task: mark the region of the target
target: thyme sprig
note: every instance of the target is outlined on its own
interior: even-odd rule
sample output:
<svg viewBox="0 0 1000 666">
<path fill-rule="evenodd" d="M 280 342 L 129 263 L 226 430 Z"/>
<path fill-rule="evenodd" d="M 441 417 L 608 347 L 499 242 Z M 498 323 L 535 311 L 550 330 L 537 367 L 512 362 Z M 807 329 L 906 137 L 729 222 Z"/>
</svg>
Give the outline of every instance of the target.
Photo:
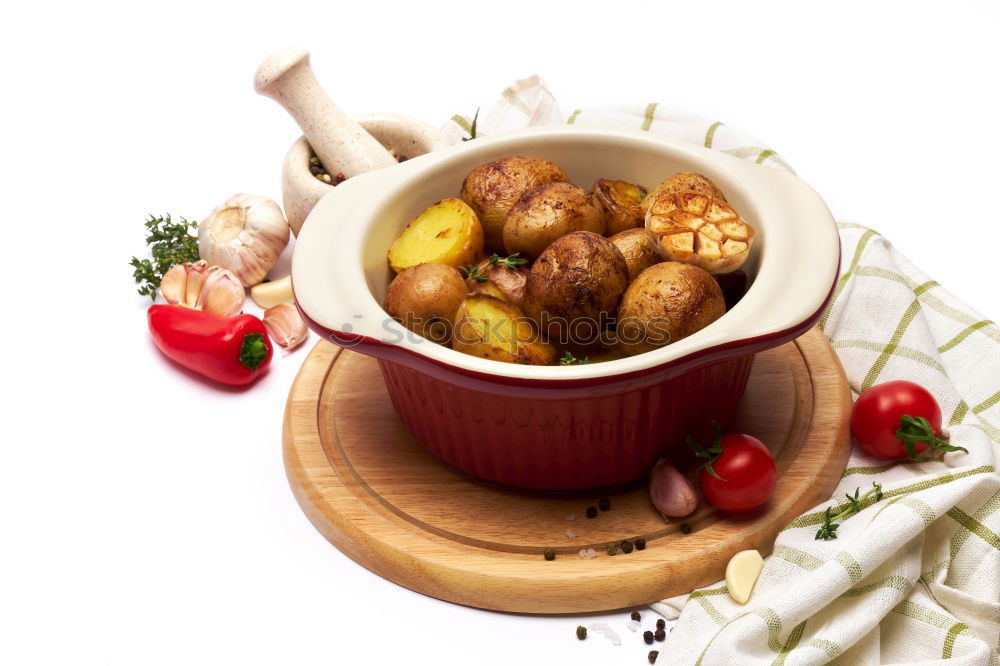
<svg viewBox="0 0 1000 666">
<path fill-rule="evenodd" d="M 197 236 L 189 232 L 197 227 L 197 222 L 189 221 L 182 217 L 175 223 L 169 214 L 159 217 L 150 215 L 144 224 L 147 230 L 146 243 L 150 248 L 152 259 L 140 259 L 133 256 L 129 265 L 133 267 L 133 277 L 139 286 L 137 290 L 140 295 L 148 295 L 155 301 L 156 293 L 164 274 L 173 266 L 177 264 L 197 261 L 199 257 Z"/>
<path fill-rule="evenodd" d="M 489 264 L 497 266 L 501 266 L 506 268 L 515 269 L 519 266 L 527 264 L 528 260 L 519 256 L 521 252 L 516 252 L 506 257 L 502 257 L 495 253 L 489 258 Z"/>
<path fill-rule="evenodd" d="M 860 495 L 860 487 L 856 489 L 854 494 L 844 494 L 849 504 L 837 514 L 833 514 L 833 507 L 828 507 L 824 514 L 824 521 L 815 536 L 815 540 L 832 540 L 837 538 L 837 530 L 841 524 L 836 523 L 861 511 L 872 496 L 871 504 L 880 501 L 884 498 L 881 485 L 875 481 L 872 489 L 868 490 L 864 495 Z"/>
<path fill-rule="evenodd" d="M 480 270 L 479 266 L 475 264 L 471 264 L 466 267 L 460 267 L 460 269 L 467 277 L 479 282 L 484 282 L 488 280 L 488 276 Z"/>
<path fill-rule="evenodd" d="M 941 456 L 947 452 L 958 451 L 969 452 L 963 447 L 950 445 L 947 441 L 938 437 L 926 418 L 903 415 L 900 419 L 900 427 L 896 433 L 896 438 L 905 446 L 909 459 L 919 462 L 934 458 L 937 453 Z M 916 446 L 920 442 L 929 448 L 921 454 L 917 454 Z"/>
<path fill-rule="evenodd" d="M 565 366 L 578 364 L 579 365 L 585 365 L 590 363 L 589 356 L 582 359 L 576 358 L 568 349 L 563 356 L 559 359 L 560 365 Z"/>
<path fill-rule="evenodd" d="M 463 142 L 471 140 L 477 138 L 477 127 L 478 115 L 480 110 L 481 109 L 477 108 L 469 131 L 470 135 L 469 137 L 463 137 L 462 140 Z"/>
</svg>

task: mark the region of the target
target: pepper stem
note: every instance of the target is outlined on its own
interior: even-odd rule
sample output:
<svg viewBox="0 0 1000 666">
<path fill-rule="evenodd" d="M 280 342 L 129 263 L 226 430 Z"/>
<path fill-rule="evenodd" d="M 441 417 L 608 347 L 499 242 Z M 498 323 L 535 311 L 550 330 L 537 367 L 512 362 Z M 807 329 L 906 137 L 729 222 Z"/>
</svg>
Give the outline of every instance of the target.
<svg viewBox="0 0 1000 666">
<path fill-rule="evenodd" d="M 239 362 L 245 367 L 251 370 L 256 370 L 267 357 L 268 353 L 262 334 L 256 333 L 244 335 L 239 354 Z"/>
</svg>

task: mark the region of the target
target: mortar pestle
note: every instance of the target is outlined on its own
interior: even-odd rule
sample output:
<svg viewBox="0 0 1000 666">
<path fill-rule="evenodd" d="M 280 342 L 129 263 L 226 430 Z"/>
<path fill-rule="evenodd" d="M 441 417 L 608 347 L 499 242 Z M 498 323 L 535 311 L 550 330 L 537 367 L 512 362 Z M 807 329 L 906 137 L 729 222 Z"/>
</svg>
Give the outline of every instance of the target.
<svg viewBox="0 0 1000 666">
<path fill-rule="evenodd" d="M 284 211 L 293 233 L 297 234 L 306 217 L 316 203 L 336 186 L 318 179 L 310 170 L 309 160 L 313 152 L 330 175 L 341 173 L 346 177 L 397 164 L 397 157 L 414 157 L 448 145 L 441 131 L 422 121 L 391 113 L 368 113 L 350 117 L 334 104 L 319 84 L 310 65 L 308 50 L 300 48 L 291 48 L 271 54 L 259 65 L 254 82 L 256 92 L 276 100 L 292 115 L 304 133 L 291 147 L 285 157 L 282 172 L 282 183 Z"/>
</svg>

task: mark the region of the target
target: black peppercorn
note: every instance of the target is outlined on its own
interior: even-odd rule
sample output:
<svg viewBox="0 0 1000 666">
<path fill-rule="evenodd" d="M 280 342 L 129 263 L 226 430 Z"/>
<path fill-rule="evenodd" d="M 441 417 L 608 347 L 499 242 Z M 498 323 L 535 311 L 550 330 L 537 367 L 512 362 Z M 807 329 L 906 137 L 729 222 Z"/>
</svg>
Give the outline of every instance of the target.
<svg viewBox="0 0 1000 666">
<path fill-rule="evenodd" d="M 632 611 L 632 612 L 630 616 L 632 620 L 637 621 L 641 621 L 641 614 L 637 611 Z"/>
<path fill-rule="evenodd" d="M 687 523 L 683 523 L 680 527 L 682 533 L 686 534 L 690 534 L 692 531 L 692 529 L 691 525 Z"/>
<path fill-rule="evenodd" d="M 576 635 L 579 640 L 583 640 L 587 638 L 587 631 L 586 627 L 582 626 L 578 626 L 576 629 Z"/>
<path fill-rule="evenodd" d="M 589 506 L 586 510 L 586 514 L 587 518 L 594 519 L 597 515 L 597 508 L 593 506 Z"/>
<path fill-rule="evenodd" d="M 659 652 L 655 650 L 648 652 L 647 659 L 650 664 L 654 664 L 658 658 Z"/>
<path fill-rule="evenodd" d="M 656 625 L 657 629 L 665 629 L 665 620 L 661 618 L 656 621 Z"/>
<path fill-rule="evenodd" d="M 606 498 L 602 498 L 598 500 L 598 506 L 601 511 L 609 511 L 611 507 L 610 499 Z"/>
<path fill-rule="evenodd" d="M 628 541 L 624 541 L 620 543 L 620 548 L 624 554 L 630 554 L 633 550 L 633 544 Z"/>
<path fill-rule="evenodd" d="M 606 548 L 608 556 L 613 556 L 617 554 L 618 550 L 618 543 L 609 543 Z"/>
<path fill-rule="evenodd" d="M 644 550 L 646 546 L 646 542 L 643 538 L 639 538 L 634 541 L 634 545 L 637 550 Z"/>
<path fill-rule="evenodd" d="M 654 639 L 654 635 L 652 631 L 647 630 L 643 634 L 643 638 L 646 644 L 652 644 Z"/>
<path fill-rule="evenodd" d="M 555 553 L 553 549 L 549 548 L 544 550 L 544 559 L 547 561 L 551 561 L 555 559 Z"/>
<path fill-rule="evenodd" d="M 657 629 L 654 635 L 656 641 L 661 642 L 665 640 L 665 629 Z"/>
</svg>

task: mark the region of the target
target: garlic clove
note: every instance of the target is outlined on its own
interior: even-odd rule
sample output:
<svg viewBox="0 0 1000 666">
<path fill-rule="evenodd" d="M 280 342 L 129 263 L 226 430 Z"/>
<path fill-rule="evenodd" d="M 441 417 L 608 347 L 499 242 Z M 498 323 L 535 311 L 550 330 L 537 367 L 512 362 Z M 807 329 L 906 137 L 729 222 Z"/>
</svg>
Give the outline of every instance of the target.
<svg viewBox="0 0 1000 666">
<path fill-rule="evenodd" d="M 204 260 L 192 263 L 178 264 L 170 268 L 161 281 L 160 292 L 168 303 L 216 313 L 228 317 L 238 314 L 242 309 L 246 294 L 245 290 L 239 280 L 231 271 L 217 266 L 208 266 Z"/>
<path fill-rule="evenodd" d="M 206 274 L 206 279 L 195 307 L 209 312 L 213 312 L 229 317 L 236 315 L 242 310 L 246 295 L 245 289 L 239 279 L 230 271 L 218 266 L 211 266 Z"/>
<path fill-rule="evenodd" d="M 728 563 L 725 576 L 726 586 L 729 594 L 733 600 L 740 604 L 745 604 L 749 599 L 756 582 L 764 566 L 764 561 L 758 550 L 745 550 L 735 554 Z"/>
<path fill-rule="evenodd" d="M 199 255 L 210 264 L 229 269 L 237 276 L 243 285 L 248 287 L 258 284 L 275 264 L 288 242 L 290 234 L 289 226 L 279 205 L 267 197 L 247 194 L 236 194 L 211 212 L 198 226 Z"/>
<path fill-rule="evenodd" d="M 281 346 L 290 351 L 305 341 L 308 336 L 308 330 L 306 325 L 295 306 L 288 303 L 281 303 L 266 310 L 263 317 L 263 323 L 271 337 Z"/>
<path fill-rule="evenodd" d="M 650 475 L 650 497 L 655 507 L 665 516 L 675 518 L 681 518 L 689 515 L 697 509 L 698 499 L 695 490 L 685 477 L 672 465 L 665 458 L 661 458 L 655 465 Z"/>
<path fill-rule="evenodd" d="M 287 276 L 278 280 L 258 284 L 252 287 L 250 291 L 251 297 L 256 304 L 265 309 L 267 309 L 279 304 L 293 301 L 293 294 L 292 290 L 291 277 Z"/>
<path fill-rule="evenodd" d="M 175 305 L 184 303 L 186 294 L 186 287 L 188 272 L 187 268 L 185 264 L 176 264 L 166 271 L 160 283 L 160 291 L 167 303 Z"/>
</svg>

